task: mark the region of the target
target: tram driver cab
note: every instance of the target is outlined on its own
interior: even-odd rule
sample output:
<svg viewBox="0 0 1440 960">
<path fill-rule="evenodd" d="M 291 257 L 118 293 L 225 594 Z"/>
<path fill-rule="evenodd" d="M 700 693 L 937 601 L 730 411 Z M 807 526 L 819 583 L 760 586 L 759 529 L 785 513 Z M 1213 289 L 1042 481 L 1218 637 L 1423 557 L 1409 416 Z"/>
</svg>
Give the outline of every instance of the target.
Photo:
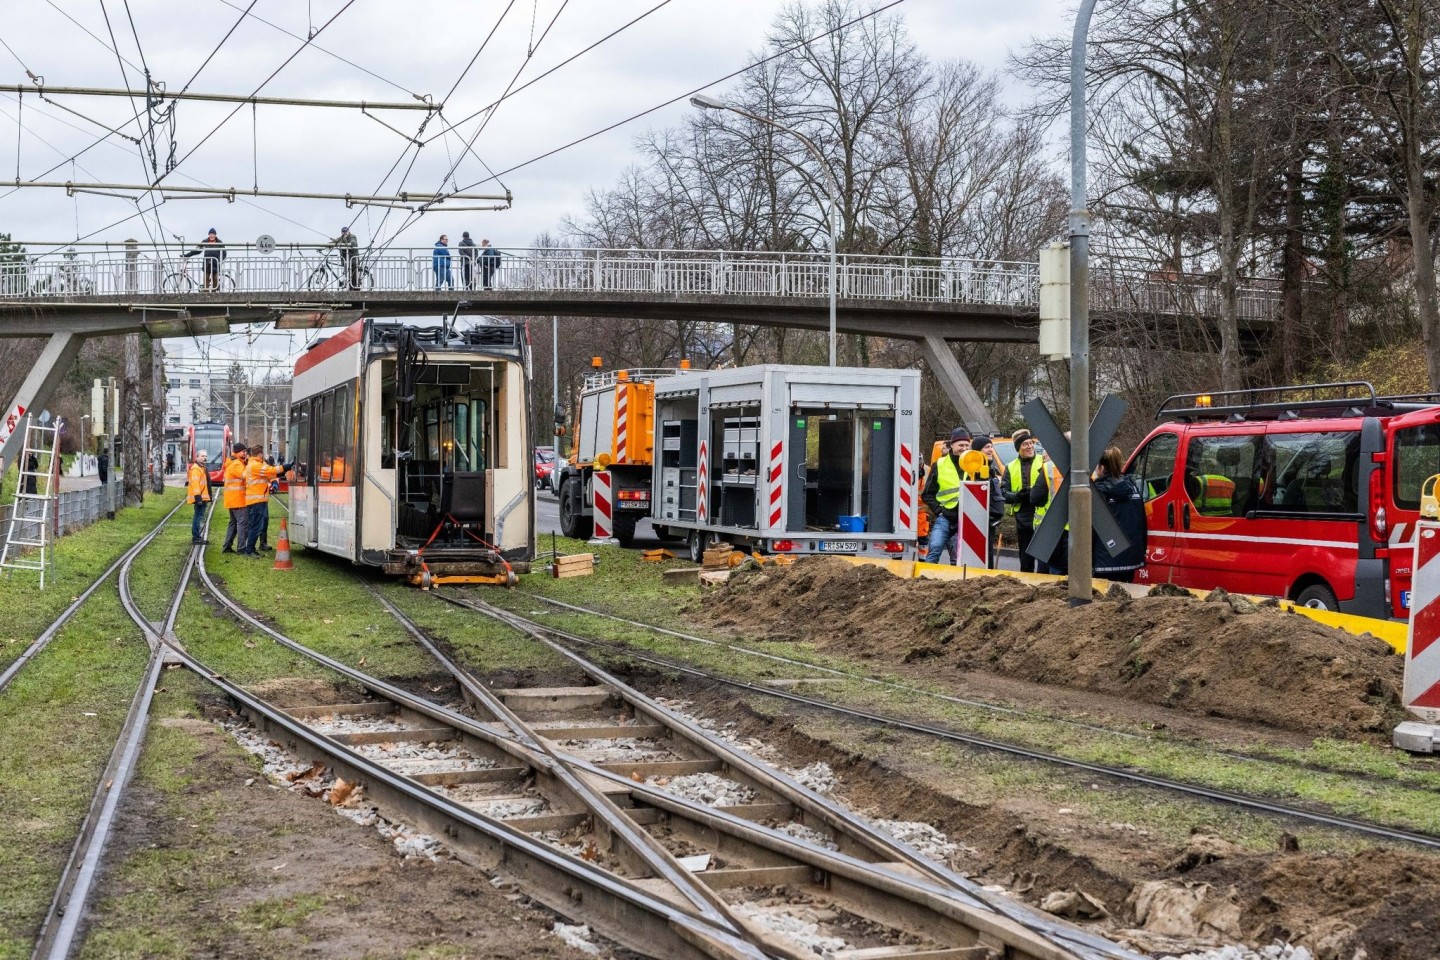
<svg viewBox="0 0 1440 960">
<path fill-rule="evenodd" d="M 469 582 L 509 582 L 517 564 L 533 557 L 534 506 L 529 445 L 526 346 L 521 326 L 510 324 L 481 324 L 459 332 L 398 322 L 361 321 L 310 350 L 296 366 L 292 431 L 299 491 L 292 482 L 295 538 L 311 546 L 426 583 L 462 578 Z"/>
</svg>

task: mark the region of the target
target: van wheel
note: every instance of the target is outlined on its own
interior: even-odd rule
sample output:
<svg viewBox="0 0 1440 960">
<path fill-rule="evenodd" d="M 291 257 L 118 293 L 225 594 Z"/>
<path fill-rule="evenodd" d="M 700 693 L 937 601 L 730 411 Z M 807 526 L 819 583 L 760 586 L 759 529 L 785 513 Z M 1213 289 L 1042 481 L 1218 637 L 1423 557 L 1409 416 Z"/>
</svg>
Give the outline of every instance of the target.
<svg viewBox="0 0 1440 960">
<path fill-rule="evenodd" d="M 580 492 L 577 479 L 571 476 L 562 483 L 559 495 L 559 517 L 562 534 L 568 538 L 585 540 L 591 537 L 593 528 L 591 519 L 582 516 L 579 502 Z"/>
<path fill-rule="evenodd" d="M 695 530 L 690 532 L 687 542 L 687 554 L 689 561 L 693 564 L 699 564 L 703 563 L 707 535 L 701 531 Z"/>
<path fill-rule="evenodd" d="M 1301 591 L 1296 598 L 1295 603 L 1299 606 L 1338 612 L 1339 608 L 1335 595 L 1329 587 L 1323 584 L 1314 584 Z"/>
</svg>

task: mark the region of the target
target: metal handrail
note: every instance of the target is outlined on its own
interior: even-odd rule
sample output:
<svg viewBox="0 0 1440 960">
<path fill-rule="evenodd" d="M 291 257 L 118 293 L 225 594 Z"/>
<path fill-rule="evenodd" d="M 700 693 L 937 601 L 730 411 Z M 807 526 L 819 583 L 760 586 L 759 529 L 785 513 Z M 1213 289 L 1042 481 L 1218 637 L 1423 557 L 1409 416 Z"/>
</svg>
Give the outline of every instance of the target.
<svg viewBox="0 0 1440 960">
<path fill-rule="evenodd" d="M 486 291 L 553 292 L 602 297 L 635 293 L 726 298 L 828 299 L 830 283 L 828 254 L 799 252 L 526 247 L 501 251 L 497 262 L 478 257 L 479 248 L 447 247 L 448 257 L 436 259 L 434 247 L 357 249 L 362 292 Z M 135 244 L 123 251 L 112 247 L 0 259 L 0 300 L 75 300 L 187 294 L 204 288 L 204 256 L 181 257 L 191 247 Z M 950 303 L 995 306 L 1027 311 L 1038 308 L 1039 270 L 1036 262 L 957 257 L 927 257 L 845 254 L 838 257 L 837 296 L 849 300 Z M 292 244 L 263 255 L 245 243 L 225 248 L 220 293 L 273 296 L 310 291 L 339 290 L 349 282 L 334 246 Z M 1091 302 L 1096 308 L 1176 315 L 1218 314 L 1221 295 L 1212 277 L 1151 270 L 1096 267 L 1091 274 Z M 1241 319 L 1273 319 L 1279 307 L 1279 286 L 1275 281 L 1249 278 L 1240 281 L 1236 306 Z"/>
</svg>

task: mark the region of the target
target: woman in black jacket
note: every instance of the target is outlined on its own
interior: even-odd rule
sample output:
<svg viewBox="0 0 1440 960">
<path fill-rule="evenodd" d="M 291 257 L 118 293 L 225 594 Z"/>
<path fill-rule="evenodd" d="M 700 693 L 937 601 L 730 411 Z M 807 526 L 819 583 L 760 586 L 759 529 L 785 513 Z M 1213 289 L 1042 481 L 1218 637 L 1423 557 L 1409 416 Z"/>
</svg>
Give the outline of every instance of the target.
<svg viewBox="0 0 1440 960">
<path fill-rule="evenodd" d="M 1112 581 L 1133 582 L 1135 571 L 1145 564 L 1147 527 L 1143 493 L 1136 481 L 1123 473 L 1123 455 L 1119 447 L 1111 446 L 1104 453 L 1097 468 L 1093 487 L 1109 506 L 1110 511 L 1129 543 L 1127 548 L 1114 555 L 1097 534 L 1092 534 L 1093 573 L 1097 577 Z"/>
</svg>

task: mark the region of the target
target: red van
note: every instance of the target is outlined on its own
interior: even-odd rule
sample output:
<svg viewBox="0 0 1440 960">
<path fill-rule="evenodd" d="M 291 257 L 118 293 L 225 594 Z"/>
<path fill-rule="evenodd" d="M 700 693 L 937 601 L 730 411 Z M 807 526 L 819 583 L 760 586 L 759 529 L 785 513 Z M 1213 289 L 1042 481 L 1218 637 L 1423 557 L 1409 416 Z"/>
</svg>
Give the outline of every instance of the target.
<svg viewBox="0 0 1440 960">
<path fill-rule="evenodd" d="M 1380 618 L 1408 617 L 1414 529 L 1423 481 L 1440 471 L 1440 396 L 1378 397 L 1370 383 L 1353 382 L 1173 396 L 1164 401 L 1156 419 L 1167 419 L 1136 450 L 1126 468 L 1145 490 L 1148 531 L 1146 566 L 1137 573 L 1137 581 L 1285 597 L 1309 606 Z"/>
</svg>

